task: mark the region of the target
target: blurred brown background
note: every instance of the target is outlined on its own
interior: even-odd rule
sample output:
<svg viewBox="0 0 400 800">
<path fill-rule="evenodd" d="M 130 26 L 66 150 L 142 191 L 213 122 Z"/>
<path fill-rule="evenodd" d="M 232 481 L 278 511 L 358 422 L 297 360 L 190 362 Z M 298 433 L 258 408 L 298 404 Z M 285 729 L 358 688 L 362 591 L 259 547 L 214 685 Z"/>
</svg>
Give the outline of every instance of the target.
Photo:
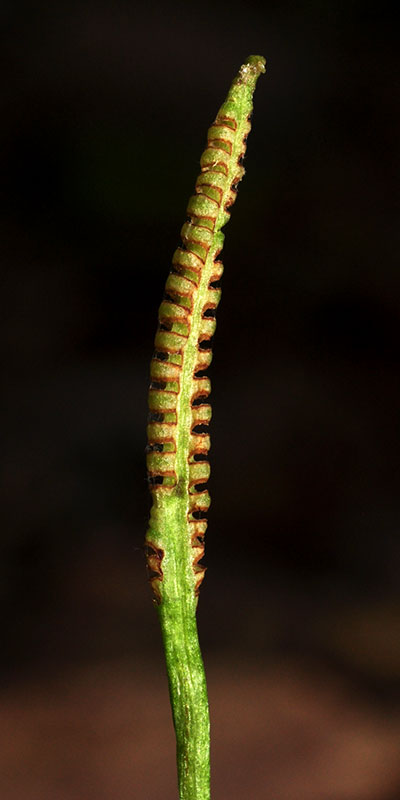
<svg viewBox="0 0 400 800">
<path fill-rule="evenodd" d="M 149 505 L 144 465 L 147 382 L 158 306 L 208 128 L 238 66 L 250 52 L 267 56 L 267 76 L 259 81 L 243 184 L 226 233 L 225 272 L 213 363 L 212 498 L 206 562 L 209 567 L 199 606 L 200 633 L 209 678 L 213 728 L 213 787 L 215 800 L 396 800 L 400 797 L 399 378 L 400 291 L 395 207 L 399 167 L 398 37 L 388 4 L 326 2 L 209 4 L 109 2 L 3 3 L 0 10 L 2 34 L 1 144 L 2 158 L 2 352 L 5 377 L 2 444 L 0 786 L 1 800 L 172 800 L 176 798 L 173 736 L 157 621 L 146 582 L 142 546 Z"/>
</svg>

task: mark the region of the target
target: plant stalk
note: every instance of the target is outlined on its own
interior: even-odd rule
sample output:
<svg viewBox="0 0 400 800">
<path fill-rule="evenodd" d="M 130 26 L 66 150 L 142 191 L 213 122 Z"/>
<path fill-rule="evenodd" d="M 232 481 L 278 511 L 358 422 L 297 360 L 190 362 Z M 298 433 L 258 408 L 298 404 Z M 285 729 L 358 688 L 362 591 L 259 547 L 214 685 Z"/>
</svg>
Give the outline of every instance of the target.
<svg viewBox="0 0 400 800">
<path fill-rule="evenodd" d="M 212 386 L 205 373 L 212 359 L 211 340 L 215 330 L 215 313 L 220 297 L 219 281 L 224 267 L 218 258 L 223 246 L 224 236 L 221 230 L 230 217 L 230 208 L 236 198 L 238 184 L 244 174 L 243 161 L 250 124 L 253 94 L 258 77 L 265 69 L 265 58 L 251 55 L 241 67 L 215 120 L 208 132 L 206 149 L 201 158 L 201 171 L 187 209 L 187 220 L 181 231 L 182 244 L 175 253 L 163 301 L 159 310 L 159 322 L 151 368 L 147 465 L 153 501 L 146 541 L 149 576 L 160 621 L 164 645 L 171 703 L 176 736 L 179 792 L 180 800 L 210 800 L 210 729 L 206 680 L 197 632 L 196 611 L 199 589 L 206 570 L 202 564 L 207 512 L 210 502 L 206 484 L 210 473 L 208 459 L 211 407 L 207 401 Z"/>
</svg>

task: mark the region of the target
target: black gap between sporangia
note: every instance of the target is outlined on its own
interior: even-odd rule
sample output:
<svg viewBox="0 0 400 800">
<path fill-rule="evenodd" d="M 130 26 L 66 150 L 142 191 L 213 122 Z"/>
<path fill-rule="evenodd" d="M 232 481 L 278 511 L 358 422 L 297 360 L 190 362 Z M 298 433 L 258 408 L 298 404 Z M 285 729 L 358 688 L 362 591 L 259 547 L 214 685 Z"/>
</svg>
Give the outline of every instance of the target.
<svg viewBox="0 0 400 800">
<path fill-rule="evenodd" d="M 165 301 L 169 302 L 173 304 L 176 303 L 177 296 L 176 295 L 174 296 L 171 294 L 167 292 L 164 292 L 164 296 L 163 297 L 164 301 Z"/>
<path fill-rule="evenodd" d="M 196 510 L 198 511 L 193 511 L 192 514 L 193 519 L 198 520 L 198 521 L 207 519 L 207 512 L 202 510 Z"/>
<path fill-rule="evenodd" d="M 197 493 L 204 493 L 202 492 L 206 491 L 206 481 L 194 485 L 194 488 Z"/>
<path fill-rule="evenodd" d="M 161 475 L 152 475 L 154 476 L 149 476 L 148 480 L 150 485 L 162 485 L 165 478 Z"/>
<path fill-rule="evenodd" d="M 158 548 L 157 548 L 152 544 L 145 542 L 144 547 L 144 552 L 147 558 L 148 557 L 155 556 L 160 560 L 161 560 L 164 554 L 162 549 Z"/>
<path fill-rule="evenodd" d="M 158 422 L 162 423 L 164 420 L 164 414 L 160 412 L 149 412 L 148 419 L 149 422 Z"/>
<path fill-rule="evenodd" d="M 196 462 L 208 462 L 209 458 L 207 453 L 195 453 L 193 457 L 193 460 Z"/>
<path fill-rule="evenodd" d="M 154 452 L 159 452 L 159 453 L 163 452 L 164 445 L 160 443 L 151 443 L 153 444 L 148 444 L 146 447 L 146 451 L 147 453 Z"/>
<path fill-rule="evenodd" d="M 160 572 L 158 572 L 148 567 L 147 566 L 148 573 L 148 577 L 149 581 L 151 581 L 155 579 L 161 579 L 161 576 Z"/>
<path fill-rule="evenodd" d="M 192 428 L 192 433 L 199 434 L 204 434 L 208 433 L 209 429 L 209 428 L 208 424 L 200 423 L 202 424 L 198 424 Z"/>
<path fill-rule="evenodd" d="M 194 407 L 202 405 L 207 404 L 208 394 L 203 394 L 193 399 L 191 404 L 193 408 Z"/>
</svg>

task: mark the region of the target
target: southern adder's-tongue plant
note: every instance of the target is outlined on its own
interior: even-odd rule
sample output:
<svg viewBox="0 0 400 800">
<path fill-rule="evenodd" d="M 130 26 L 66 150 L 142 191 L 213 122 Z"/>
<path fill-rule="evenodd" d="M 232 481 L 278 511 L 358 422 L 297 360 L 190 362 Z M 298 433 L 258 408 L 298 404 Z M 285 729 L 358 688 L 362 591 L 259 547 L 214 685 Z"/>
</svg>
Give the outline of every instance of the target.
<svg viewBox="0 0 400 800">
<path fill-rule="evenodd" d="M 206 684 L 196 625 L 196 608 L 199 590 L 205 571 L 201 561 L 207 524 L 206 516 L 210 501 L 206 485 L 210 472 L 208 457 L 210 442 L 208 428 L 211 416 L 211 407 L 208 402 L 211 387 L 206 371 L 212 359 L 211 344 L 216 325 L 215 316 L 220 297 L 220 281 L 224 267 L 218 258 L 223 246 L 224 236 L 221 230 L 230 218 L 230 206 L 234 203 L 239 183 L 244 174 L 243 159 L 251 126 L 252 98 L 258 76 L 265 71 L 265 58 L 251 55 L 241 67 L 208 133 L 207 146 L 201 157 L 201 170 L 187 208 L 187 219 L 181 230 L 182 245 L 175 251 L 159 313 L 159 321 L 151 367 L 147 461 L 149 480 L 153 501 L 146 539 L 146 551 L 150 580 L 162 630 L 176 738 L 180 800 L 207 800 L 210 796 L 209 737 L 209 716 Z"/>
</svg>

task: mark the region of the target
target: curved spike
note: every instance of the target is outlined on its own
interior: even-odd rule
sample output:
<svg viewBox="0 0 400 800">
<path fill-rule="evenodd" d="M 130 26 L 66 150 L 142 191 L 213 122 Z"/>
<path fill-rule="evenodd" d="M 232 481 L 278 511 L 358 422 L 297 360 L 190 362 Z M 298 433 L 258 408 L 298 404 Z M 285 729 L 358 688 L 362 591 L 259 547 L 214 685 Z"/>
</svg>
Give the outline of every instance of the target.
<svg viewBox="0 0 400 800">
<path fill-rule="evenodd" d="M 244 175 L 243 160 L 250 127 L 253 94 L 258 76 L 265 71 L 265 59 L 251 55 L 240 69 L 208 133 L 206 147 L 200 159 L 201 171 L 187 206 L 187 218 L 181 230 L 182 243 L 174 253 L 163 300 L 159 309 L 159 325 L 155 340 L 155 351 L 151 366 L 147 460 L 149 484 L 153 499 L 149 528 L 146 539 L 150 580 L 162 625 L 177 741 L 180 797 L 209 799 L 209 775 L 208 756 L 209 738 L 207 697 L 202 663 L 197 637 L 195 615 L 199 589 L 206 570 L 202 563 L 210 497 L 206 486 L 210 473 L 208 458 L 211 409 L 208 399 L 212 385 L 205 373 L 212 360 L 212 340 L 216 325 L 215 313 L 221 296 L 220 283 L 224 265 L 218 259 L 224 243 L 223 227 L 230 218 L 230 210 L 236 198 L 238 184 Z"/>
</svg>

